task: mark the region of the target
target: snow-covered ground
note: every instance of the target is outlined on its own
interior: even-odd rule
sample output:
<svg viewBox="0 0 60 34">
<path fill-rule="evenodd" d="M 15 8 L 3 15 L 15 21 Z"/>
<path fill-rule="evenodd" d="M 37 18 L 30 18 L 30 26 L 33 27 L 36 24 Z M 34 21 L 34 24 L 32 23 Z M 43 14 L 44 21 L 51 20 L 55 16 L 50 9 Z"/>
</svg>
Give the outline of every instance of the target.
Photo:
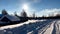
<svg viewBox="0 0 60 34">
<path fill-rule="evenodd" d="M 0 34 L 60 34 L 60 20 L 55 20 L 49 19 L 45 19 L 43 20 L 29 20 L 26 22 L 13 25 L 11 25 L 0 27 Z"/>
</svg>

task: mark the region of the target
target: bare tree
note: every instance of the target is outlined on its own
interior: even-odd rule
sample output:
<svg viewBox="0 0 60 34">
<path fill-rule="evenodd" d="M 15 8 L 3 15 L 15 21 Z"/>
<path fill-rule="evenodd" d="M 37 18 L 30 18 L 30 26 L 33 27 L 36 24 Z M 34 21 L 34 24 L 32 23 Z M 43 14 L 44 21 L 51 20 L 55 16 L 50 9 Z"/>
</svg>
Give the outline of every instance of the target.
<svg viewBox="0 0 60 34">
<path fill-rule="evenodd" d="M 4 9 L 3 8 L 2 13 L 3 15 L 7 15 L 8 14 L 6 10 Z"/>
<path fill-rule="evenodd" d="M 27 17 L 27 14 L 24 9 L 21 13 L 21 17 Z"/>
<path fill-rule="evenodd" d="M 35 17 L 35 11 L 33 14 L 33 17 Z"/>
<path fill-rule="evenodd" d="M 17 16 L 16 10 L 14 13 L 15 16 Z"/>
</svg>

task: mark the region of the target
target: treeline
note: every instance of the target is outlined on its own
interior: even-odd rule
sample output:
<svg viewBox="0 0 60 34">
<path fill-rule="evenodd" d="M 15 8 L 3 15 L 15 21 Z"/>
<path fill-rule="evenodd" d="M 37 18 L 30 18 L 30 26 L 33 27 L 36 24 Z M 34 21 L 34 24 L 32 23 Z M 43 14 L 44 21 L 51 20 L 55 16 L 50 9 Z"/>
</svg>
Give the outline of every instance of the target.
<svg viewBox="0 0 60 34">
<path fill-rule="evenodd" d="M 35 13 L 31 14 L 34 16 L 32 17 L 28 17 L 26 12 L 24 11 L 26 10 L 22 10 L 20 17 L 19 14 L 18 16 L 16 12 L 13 14 L 21 19 L 21 21 L 25 21 L 35 19 L 33 20 L 39 19 L 37 20 L 44 19 L 60 19 L 60 14 L 58 14 L 55 16 L 50 16 L 46 17 L 44 16 L 40 17 L 36 17 Z M 5 9 L 3 10 L 2 11 L 3 16 L 4 15 L 8 15 L 7 11 Z"/>
</svg>

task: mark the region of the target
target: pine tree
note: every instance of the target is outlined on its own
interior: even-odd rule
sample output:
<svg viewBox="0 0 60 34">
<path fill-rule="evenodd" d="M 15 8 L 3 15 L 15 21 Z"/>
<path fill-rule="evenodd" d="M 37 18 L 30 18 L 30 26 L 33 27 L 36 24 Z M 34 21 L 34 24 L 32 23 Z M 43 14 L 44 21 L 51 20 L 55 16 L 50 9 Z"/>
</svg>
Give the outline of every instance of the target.
<svg viewBox="0 0 60 34">
<path fill-rule="evenodd" d="M 4 9 L 3 8 L 2 13 L 3 15 L 7 15 L 8 14 L 6 10 Z"/>
</svg>

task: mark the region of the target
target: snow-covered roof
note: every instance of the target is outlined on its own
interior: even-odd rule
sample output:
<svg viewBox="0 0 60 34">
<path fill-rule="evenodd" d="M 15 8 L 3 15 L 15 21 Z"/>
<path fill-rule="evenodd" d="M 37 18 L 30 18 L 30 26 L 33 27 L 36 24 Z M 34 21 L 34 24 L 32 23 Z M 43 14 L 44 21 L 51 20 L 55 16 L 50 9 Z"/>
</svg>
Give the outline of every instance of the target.
<svg viewBox="0 0 60 34">
<path fill-rule="evenodd" d="M 4 15 L 0 20 L 1 20 L 5 17 L 7 17 L 9 20 L 14 21 L 20 21 L 20 19 L 16 16 L 8 15 Z"/>
<path fill-rule="evenodd" d="M 0 17 L 4 16 L 2 15 L 4 14 L 0 14 Z"/>
</svg>

